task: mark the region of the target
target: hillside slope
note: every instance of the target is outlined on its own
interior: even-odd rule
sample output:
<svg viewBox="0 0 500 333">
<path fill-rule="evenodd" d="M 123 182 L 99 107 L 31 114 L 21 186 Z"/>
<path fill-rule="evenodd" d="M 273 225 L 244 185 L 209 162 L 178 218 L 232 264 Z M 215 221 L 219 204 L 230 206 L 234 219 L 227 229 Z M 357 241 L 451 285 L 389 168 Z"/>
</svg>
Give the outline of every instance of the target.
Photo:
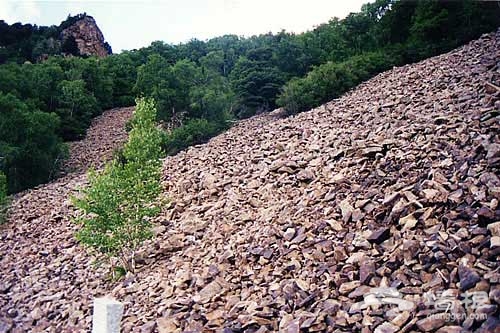
<svg viewBox="0 0 500 333">
<path fill-rule="evenodd" d="M 46 189 L 60 190 L 62 196 L 71 192 L 78 177 L 30 191 L 16 201 L 12 222 L 1 231 L 0 327 L 15 326 L 20 332 L 33 326 L 59 331 L 73 331 L 90 327 L 91 298 L 109 292 L 127 305 L 123 331 L 151 332 L 208 331 L 241 332 L 301 331 L 368 332 L 424 331 L 453 332 L 467 331 L 494 332 L 499 327 L 500 275 L 498 263 L 500 227 L 499 198 L 499 92 L 490 83 L 500 86 L 500 30 L 444 55 L 382 73 L 338 99 L 309 112 L 282 120 L 278 111 L 246 120 L 207 143 L 164 160 L 164 194 L 172 201 L 165 208 L 155 230 L 158 237 L 144 246 L 138 272 L 115 284 L 101 281 L 107 267 L 96 267 L 69 235 L 76 228 L 68 221 L 74 210 L 61 196 L 50 201 L 41 195 L 35 204 L 29 197 Z M 446 291 L 454 306 L 455 323 L 431 315 L 444 309 L 427 302 L 424 293 Z M 392 297 L 384 300 L 409 306 L 398 312 L 395 303 L 364 308 L 363 297 L 377 287 L 392 287 Z M 482 295 L 487 295 L 480 310 L 460 300 L 462 296 Z M 30 208 L 35 206 L 42 215 L 29 217 Z"/>
<path fill-rule="evenodd" d="M 50 326 L 49 331 L 57 331 L 74 332 L 89 326 L 88 322 L 70 324 L 72 317 L 81 319 L 88 310 L 87 305 L 82 309 L 82 303 L 87 304 L 86 296 L 100 291 L 105 294 L 105 288 L 98 289 L 107 271 L 90 268 L 91 262 L 83 249 L 78 246 L 72 236 L 77 227 L 69 221 L 74 212 L 69 197 L 80 187 L 86 185 L 86 177 L 84 173 L 89 167 L 100 167 L 127 138 L 125 123 L 131 117 L 133 108 L 122 108 L 107 111 L 94 119 L 84 140 L 69 144 L 70 156 L 65 165 L 65 175 L 51 183 L 39 186 L 16 195 L 11 205 L 9 220 L 5 225 L 0 225 L 0 265 L 1 269 L 0 288 L 0 332 L 7 332 L 13 327 L 13 332 L 39 331 Z"/>
</svg>

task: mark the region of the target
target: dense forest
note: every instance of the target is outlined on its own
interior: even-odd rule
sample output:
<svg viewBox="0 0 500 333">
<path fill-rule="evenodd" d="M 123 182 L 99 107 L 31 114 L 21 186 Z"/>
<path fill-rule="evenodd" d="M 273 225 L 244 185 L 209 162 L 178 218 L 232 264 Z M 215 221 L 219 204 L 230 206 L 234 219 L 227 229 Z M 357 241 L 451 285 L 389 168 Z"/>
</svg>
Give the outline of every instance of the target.
<svg viewBox="0 0 500 333">
<path fill-rule="evenodd" d="M 69 18 L 58 27 L 40 27 L 16 23 L 11 26 L 0 20 L 0 133 L 0 196 L 6 178 L 8 193 L 15 193 L 53 178 L 68 152 L 64 142 L 83 138 L 92 118 L 109 108 L 132 105 L 138 96 L 154 97 L 159 119 L 165 129 L 161 144 L 167 153 L 172 154 L 192 144 L 202 142 L 227 128 L 232 120 L 283 107 L 290 114 L 307 110 L 338 96 L 363 81 L 382 71 L 447 51 L 500 26 L 500 7 L 497 2 L 457 1 L 410 1 L 378 0 L 363 6 L 360 12 L 351 14 L 344 19 L 335 18 L 305 33 L 295 34 L 283 31 L 244 38 L 231 34 L 205 41 L 193 40 L 176 46 L 155 40 L 150 46 L 137 50 L 127 51 L 104 58 L 61 56 L 61 49 L 75 56 L 74 45 L 59 45 L 56 38 L 63 27 L 75 21 L 78 17 Z M 42 54 L 51 56 L 41 61 Z"/>
</svg>

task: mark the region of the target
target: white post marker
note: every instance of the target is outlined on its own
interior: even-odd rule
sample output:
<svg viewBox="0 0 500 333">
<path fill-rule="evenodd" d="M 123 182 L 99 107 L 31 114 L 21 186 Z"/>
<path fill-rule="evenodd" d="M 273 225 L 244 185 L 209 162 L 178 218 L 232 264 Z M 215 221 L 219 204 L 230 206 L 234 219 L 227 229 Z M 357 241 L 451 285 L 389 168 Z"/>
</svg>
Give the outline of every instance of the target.
<svg viewBox="0 0 500 333">
<path fill-rule="evenodd" d="M 123 313 L 124 307 L 122 303 L 112 298 L 106 297 L 94 299 L 93 321 L 92 326 L 92 333 L 120 333 L 120 325 Z"/>
</svg>

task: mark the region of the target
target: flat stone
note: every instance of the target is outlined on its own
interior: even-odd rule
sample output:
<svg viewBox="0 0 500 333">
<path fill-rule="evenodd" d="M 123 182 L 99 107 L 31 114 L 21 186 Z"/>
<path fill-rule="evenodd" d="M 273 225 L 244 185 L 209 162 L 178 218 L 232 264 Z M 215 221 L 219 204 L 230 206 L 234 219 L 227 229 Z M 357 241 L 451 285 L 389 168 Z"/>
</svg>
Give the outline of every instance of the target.
<svg viewBox="0 0 500 333">
<path fill-rule="evenodd" d="M 373 331 L 376 333 L 394 333 L 399 331 L 400 329 L 399 327 L 389 322 L 385 322 L 380 325 Z"/>
<path fill-rule="evenodd" d="M 438 333 L 464 333 L 467 331 L 460 326 L 444 326 L 442 327 L 435 332 Z"/>
<path fill-rule="evenodd" d="M 390 229 L 386 227 L 384 227 L 376 230 L 371 233 L 367 238 L 368 241 L 372 243 L 380 244 L 386 240 L 389 239 L 390 235 Z"/>
<path fill-rule="evenodd" d="M 500 236 L 492 236 L 490 239 L 490 248 L 500 247 Z"/>
<path fill-rule="evenodd" d="M 375 273 L 375 265 L 373 261 L 371 260 L 367 260 L 361 262 L 359 273 L 360 279 L 360 283 L 363 284 L 367 284 L 374 275 Z"/>
<path fill-rule="evenodd" d="M 482 279 L 481 278 L 478 273 L 474 270 L 465 265 L 461 264 L 458 269 L 458 273 L 460 282 L 460 288 L 463 292 L 475 286 L 477 282 L 478 282 Z"/>
<path fill-rule="evenodd" d="M 496 317 L 492 316 L 490 316 L 481 326 L 476 332 L 479 333 L 498 333 L 498 329 L 500 326 L 500 319 Z"/>
<path fill-rule="evenodd" d="M 495 289 L 491 289 L 489 293 L 489 297 L 490 299 L 498 304 L 500 304 L 500 287 L 497 286 Z"/>
<path fill-rule="evenodd" d="M 361 285 L 358 287 L 350 293 L 349 293 L 348 297 L 351 299 L 353 299 L 361 297 L 367 294 L 371 289 L 371 287 L 365 285 Z"/>
<path fill-rule="evenodd" d="M 296 233 L 296 232 L 295 228 L 291 227 L 289 228 L 287 228 L 283 235 L 283 238 L 288 241 L 292 240 L 294 237 Z"/>
<path fill-rule="evenodd" d="M 349 281 L 351 282 L 342 283 L 339 288 L 339 293 L 343 294 L 344 295 L 349 293 L 355 289 L 360 286 L 360 281 Z"/>
<path fill-rule="evenodd" d="M 395 317 L 395 318 L 391 320 L 391 323 L 398 327 L 402 327 L 408 321 L 410 317 L 411 316 L 409 311 L 404 311 L 400 313 Z"/>
<path fill-rule="evenodd" d="M 500 221 L 494 223 L 488 224 L 487 229 L 491 231 L 492 236 L 500 236 Z"/>
<path fill-rule="evenodd" d="M 202 289 L 201 289 L 199 293 L 200 301 L 203 304 L 208 303 L 212 298 L 220 293 L 223 289 L 221 285 L 216 281 L 213 281 L 208 284 Z"/>
<path fill-rule="evenodd" d="M 156 321 L 157 328 L 159 333 L 169 333 L 174 331 L 178 328 L 177 327 L 175 324 L 175 320 L 171 318 L 158 318 Z"/>
<path fill-rule="evenodd" d="M 443 326 L 446 322 L 445 318 L 439 317 L 427 317 L 425 318 L 417 321 L 416 324 L 419 329 L 424 332 L 430 332 L 435 330 Z"/>
</svg>

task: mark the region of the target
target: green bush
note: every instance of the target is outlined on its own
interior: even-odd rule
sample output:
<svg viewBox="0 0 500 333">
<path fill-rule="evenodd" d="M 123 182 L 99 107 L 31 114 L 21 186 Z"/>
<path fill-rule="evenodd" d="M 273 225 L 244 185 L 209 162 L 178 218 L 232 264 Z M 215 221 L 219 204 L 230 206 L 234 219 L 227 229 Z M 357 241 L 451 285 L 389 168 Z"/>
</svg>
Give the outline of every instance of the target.
<svg viewBox="0 0 500 333">
<path fill-rule="evenodd" d="M 163 142 L 163 146 L 165 151 L 168 155 L 172 155 L 192 145 L 204 143 L 208 141 L 212 137 L 216 135 L 228 127 L 225 123 L 209 121 L 205 119 L 191 119 L 182 126 L 174 129 L 168 134 L 164 135 Z"/>
<path fill-rule="evenodd" d="M 357 56 L 354 56 L 343 62 L 338 63 L 328 62 L 315 68 L 305 77 L 300 79 L 296 78 L 287 83 L 277 101 L 278 105 L 282 106 L 290 114 L 305 111 L 322 104 L 341 95 L 358 84 L 383 71 L 388 69 L 401 62 L 398 56 L 394 53 L 372 52 Z"/>
<path fill-rule="evenodd" d="M 83 211 L 83 215 L 75 220 L 83 225 L 77 234 L 77 239 L 83 243 L 111 257 L 118 257 L 121 261 L 124 268 L 130 270 L 134 270 L 134 252 L 141 243 L 152 235 L 150 220 L 159 213 L 159 207 L 155 202 L 161 191 L 160 179 L 161 171 L 161 132 L 155 125 L 156 110 L 152 100 L 141 99 L 137 101 L 137 106 L 132 122 L 132 129 L 129 134 L 129 139 L 121 153 L 121 158 L 108 163 L 102 172 L 90 171 L 89 176 L 89 186 L 82 191 L 82 196 L 78 198 L 73 198 L 74 205 Z"/>
</svg>

